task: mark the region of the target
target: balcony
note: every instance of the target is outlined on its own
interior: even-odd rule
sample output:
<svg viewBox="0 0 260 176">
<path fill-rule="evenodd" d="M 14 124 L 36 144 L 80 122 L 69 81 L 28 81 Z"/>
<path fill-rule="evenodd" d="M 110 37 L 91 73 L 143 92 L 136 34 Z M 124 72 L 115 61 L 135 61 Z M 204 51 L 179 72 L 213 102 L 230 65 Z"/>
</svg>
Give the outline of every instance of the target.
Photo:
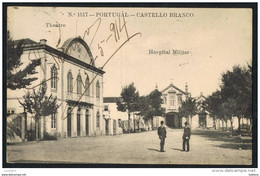
<svg viewBox="0 0 260 176">
<path fill-rule="evenodd" d="M 82 102 L 86 102 L 90 104 L 94 104 L 94 97 L 88 96 L 84 94 L 79 94 L 72 92 L 73 93 L 69 92 L 66 92 L 66 96 L 65 100 L 67 101 L 68 100 L 77 102 L 78 101 Z"/>
</svg>

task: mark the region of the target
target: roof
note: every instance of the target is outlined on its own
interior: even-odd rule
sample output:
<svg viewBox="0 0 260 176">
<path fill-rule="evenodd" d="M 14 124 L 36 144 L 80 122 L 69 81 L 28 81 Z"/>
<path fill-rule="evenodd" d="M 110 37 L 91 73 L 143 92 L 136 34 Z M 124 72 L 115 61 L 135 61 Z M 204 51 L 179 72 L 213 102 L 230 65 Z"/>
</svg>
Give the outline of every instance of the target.
<svg viewBox="0 0 260 176">
<path fill-rule="evenodd" d="M 11 115 L 7 116 L 7 120 L 10 121 L 11 121 L 18 117 L 24 117 L 24 113 L 21 113 L 17 114 L 9 114 Z"/>
<path fill-rule="evenodd" d="M 197 102 L 199 99 L 207 99 L 202 93 L 202 91 L 200 95 L 201 96 L 199 96 L 195 98 Z"/>
<path fill-rule="evenodd" d="M 122 99 L 122 97 L 104 97 L 103 99 L 103 103 L 115 103 L 119 100 L 120 102 Z"/>
<path fill-rule="evenodd" d="M 25 39 L 15 40 L 13 41 L 15 46 L 21 41 L 24 42 L 21 44 L 26 45 L 35 45 L 40 44 L 28 38 Z"/>
<path fill-rule="evenodd" d="M 33 50 L 38 50 L 43 49 L 47 51 L 63 58 L 65 59 L 63 60 L 68 60 L 85 67 L 90 69 L 101 74 L 102 74 L 106 73 L 102 70 L 104 69 L 97 68 L 94 64 L 94 62 L 92 62 L 92 65 L 91 65 L 69 55 L 65 52 L 63 52 L 57 49 L 52 47 L 45 44 L 41 44 L 34 41 L 28 38 L 24 39 L 14 41 L 17 45 L 18 43 L 18 42 L 22 40 L 25 42 L 26 46 L 24 47 L 23 48 L 24 51 Z M 75 38 L 73 39 L 69 39 L 64 42 L 63 47 L 68 46 L 73 43 L 70 42 L 79 41 L 85 46 L 85 47 L 91 55 L 92 58 L 92 55 L 89 48 L 88 49 L 86 42 L 84 45 L 83 42 L 85 42 L 81 39 L 79 38 Z"/>
<path fill-rule="evenodd" d="M 74 38 L 70 38 L 66 40 L 63 44 L 61 48 L 63 48 L 65 51 L 66 47 L 67 49 L 70 43 L 71 43 Z"/>
<path fill-rule="evenodd" d="M 87 44 L 82 38 L 78 37 L 76 38 L 70 38 L 66 40 L 63 44 L 61 48 L 63 49 L 63 50 L 67 55 L 68 50 L 74 43 L 78 42 L 82 44 L 85 48 L 90 57 L 91 63 L 94 67 L 95 65 L 92 53 L 88 45 Z"/>
<path fill-rule="evenodd" d="M 170 85 L 161 91 L 162 93 L 172 87 L 179 91 L 180 93 L 181 91 L 184 95 L 188 95 L 189 94 L 185 92 L 175 86 L 171 83 Z"/>
</svg>

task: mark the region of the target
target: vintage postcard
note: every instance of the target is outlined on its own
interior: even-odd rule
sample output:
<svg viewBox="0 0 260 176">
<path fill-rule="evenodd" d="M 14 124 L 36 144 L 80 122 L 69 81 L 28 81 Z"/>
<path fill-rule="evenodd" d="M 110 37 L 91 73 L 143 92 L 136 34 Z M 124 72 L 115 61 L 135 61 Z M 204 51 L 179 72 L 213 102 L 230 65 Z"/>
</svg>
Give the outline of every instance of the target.
<svg viewBox="0 0 260 176">
<path fill-rule="evenodd" d="M 4 118 L 6 131 L 5 138 L 5 167 L 39 164 L 47 167 L 51 165 L 68 164 L 88 166 L 93 165 L 121 166 L 142 165 L 166 166 L 194 165 L 201 166 L 226 166 L 249 167 L 255 166 L 256 138 L 256 109 L 252 96 L 255 92 L 254 75 L 256 71 L 253 36 L 254 6 L 248 6 L 236 8 L 224 7 L 174 7 L 174 3 L 166 6 L 125 5 L 108 4 L 103 6 L 90 4 L 40 5 L 8 4 L 6 8 L 6 32 L 4 38 L 6 42 L 6 51 L 4 60 L 6 77 L 6 106 Z M 231 169 L 227 172 L 237 172 Z"/>
</svg>

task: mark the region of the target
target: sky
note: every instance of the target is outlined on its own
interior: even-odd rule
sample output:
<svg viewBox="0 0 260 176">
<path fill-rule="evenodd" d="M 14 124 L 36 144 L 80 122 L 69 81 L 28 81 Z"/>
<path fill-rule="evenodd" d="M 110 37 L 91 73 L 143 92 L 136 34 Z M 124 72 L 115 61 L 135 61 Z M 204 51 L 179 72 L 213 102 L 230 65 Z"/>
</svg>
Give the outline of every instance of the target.
<svg viewBox="0 0 260 176">
<path fill-rule="evenodd" d="M 218 89 L 221 82 L 221 74 L 231 69 L 235 65 L 245 66 L 252 61 L 252 11 L 249 9 L 237 9 L 231 8 L 227 9 L 189 8 L 77 8 L 73 7 L 69 8 L 57 7 L 12 7 L 8 9 L 8 29 L 13 39 L 29 38 L 37 42 L 41 39 L 46 39 L 48 45 L 57 48 L 61 47 L 64 41 L 73 37 L 82 37 L 91 49 L 97 67 L 102 67 L 105 72 L 104 77 L 104 96 L 120 96 L 121 88 L 133 82 L 141 95 L 149 94 L 154 89 L 157 83 L 159 90 L 163 90 L 171 83 L 184 91 L 187 82 L 189 91 L 192 96 L 197 96 L 202 92 L 206 97 Z M 118 13 L 122 17 L 107 17 L 114 12 Z M 173 54 L 173 50 L 186 52 L 188 54 Z M 158 55 L 160 51 L 166 52 L 170 53 Z M 123 18 L 121 14 L 127 14 Z M 60 27 L 54 27 L 54 25 L 60 25 Z M 150 53 L 152 49 L 154 54 Z M 182 16 L 184 13 L 186 17 Z"/>
</svg>

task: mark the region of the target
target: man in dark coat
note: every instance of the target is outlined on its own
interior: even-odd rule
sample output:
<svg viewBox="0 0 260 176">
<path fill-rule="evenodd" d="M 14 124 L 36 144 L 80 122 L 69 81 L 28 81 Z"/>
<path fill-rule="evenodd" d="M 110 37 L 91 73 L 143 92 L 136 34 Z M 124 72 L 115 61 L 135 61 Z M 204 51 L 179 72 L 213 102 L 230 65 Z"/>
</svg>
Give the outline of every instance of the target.
<svg viewBox="0 0 260 176">
<path fill-rule="evenodd" d="M 166 129 L 164 126 L 164 121 L 161 121 L 161 125 L 158 129 L 158 133 L 160 141 L 160 152 L 165 152 L 164 147 L 166 135 L 167 134 Z"/>
<path fill-rule="evenodd" d="M 190 148 L 189 143 L 191 132 L 191 131 L 190 127 L 189 127 L 187 122 L 185 122 L 184 132 L 182 137 L 183 139 L 183 151 L 185 151 L 185 147 L 187 144 L 187 152 L 188 152 Z"/>
</svg>

